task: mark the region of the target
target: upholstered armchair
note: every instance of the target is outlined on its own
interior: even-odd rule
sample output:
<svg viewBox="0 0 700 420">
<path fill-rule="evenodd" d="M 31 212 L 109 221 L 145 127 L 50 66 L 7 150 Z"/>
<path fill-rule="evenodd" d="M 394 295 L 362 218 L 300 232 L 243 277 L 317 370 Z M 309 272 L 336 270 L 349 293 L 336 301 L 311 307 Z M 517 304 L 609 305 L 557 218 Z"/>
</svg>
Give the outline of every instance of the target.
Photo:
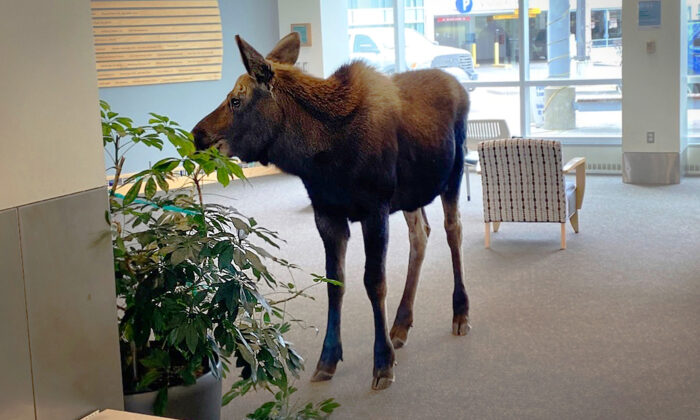
<svg viewBox="0 0 700 420">
<path fill-rule="evenodd" d="M 561 248 L 566 249 L 566 221 L 569 220 L 575 232 L 579 231 L 578 211 L 582 206 L 585 187 L 585 158 L 574 158 L 562 167 L 561 145 L 558 141 L 514 138 L 510 139 L 485 141 L 478 144 L 478 152 L 481 165 L 485 232 L 485 247 L 490 248 L 490 230 L 497 232 L 501 222 L 545 222 L 561 224 Z M 576 183 L 566 182 L 564 175 L 573 171 L 576 173 Z"/>
</svg>

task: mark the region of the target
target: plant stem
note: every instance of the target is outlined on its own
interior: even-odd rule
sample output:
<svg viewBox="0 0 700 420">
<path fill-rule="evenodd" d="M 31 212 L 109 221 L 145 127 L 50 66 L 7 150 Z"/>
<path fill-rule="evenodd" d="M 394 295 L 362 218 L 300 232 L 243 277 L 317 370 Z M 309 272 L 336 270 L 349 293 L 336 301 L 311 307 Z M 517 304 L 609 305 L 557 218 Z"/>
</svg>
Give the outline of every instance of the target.
<svg viewBox="0 0 700 420">
<path fill-rule="evenodd" d="M 115 175 L 114 176 L 113 183 L 110 194 L 113 195 L 116 193 L 117 188 L 119 184 L 121 172 L 125 161 L 125 156 L 122 156 L 119 161 L 116 165 Z"/>
<path fill-rule="evenodd" d="M 134 384 L 138 382 L 137 358 L 137 352 L 136 345 L 134 341 L 131 341 L 130 344 L 132 355 L 132 360 L 133 376 Z"/>
<path fill-rule="evenodd" d="M 198 167 L 193 176 L 193 180 L 195 187 L 197 191 L 199 202 L 201 208 L 204 209 L 202 191 L 200 183 L 200 179 L 198 176 L 199 170 L 200 168 Z"/>
</svg>

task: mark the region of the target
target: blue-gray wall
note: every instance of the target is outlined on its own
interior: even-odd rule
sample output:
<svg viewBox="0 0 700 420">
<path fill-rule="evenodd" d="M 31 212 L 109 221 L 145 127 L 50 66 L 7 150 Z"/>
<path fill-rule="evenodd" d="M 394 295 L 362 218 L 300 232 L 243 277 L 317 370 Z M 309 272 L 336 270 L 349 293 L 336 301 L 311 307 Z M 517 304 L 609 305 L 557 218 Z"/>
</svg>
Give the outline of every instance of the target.
<svg viewBox="0 0 700 420">
<path fill-rule="evenodd" d="M 239 34 L 263 54 L 267 53 L 279 39 L 277 0 L 219 0 L 223 35 L 223 58 L 222 79 L 217 81 L 208 81 L 140 86 L 101 88 L 99 92 L 100 98 L 109 102 L 113 110 L 125 116 L 133 118 L 137 124 L 144 124 L 148 119 L 148 112 L 154 112 L 167 116 L 181 124 L 185 129 L 190 129 L 204 116 L 216 107 L 233 87 L 238 76 L 245 71 L 233 36 Z M 124 173 L 137 172 L 163 157 L 175 155 L 174 149 L 168 148 L 160 152 L 156 149 L 150 150 L 145 148 L 135 147 L 128 153 Z"/>
</svg>

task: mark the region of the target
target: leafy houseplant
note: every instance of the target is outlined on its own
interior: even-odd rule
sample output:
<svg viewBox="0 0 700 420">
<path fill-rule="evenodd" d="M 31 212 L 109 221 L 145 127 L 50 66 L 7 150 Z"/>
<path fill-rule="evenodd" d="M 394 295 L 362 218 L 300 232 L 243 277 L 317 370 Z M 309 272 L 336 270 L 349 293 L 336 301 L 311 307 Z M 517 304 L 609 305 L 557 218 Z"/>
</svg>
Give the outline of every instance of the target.
<svg viewBox="0 0 700 420">
<path fill-rule="evenodd" d="M 289 396 L 296 390 L 288 383 L 303 367 L 303 360 L 283 336 L 291 327 L 283 303 L 306 293 L 292 282 L 281 282 L 270 273 L 263 261 L 271 261 L 291 270 L 297 267 L 255 244 L 253 240 L 278 249 L 279 236 L 227 206 L 203 203 L 202 187 L 205 178 L 215 173 L 217 181 L 226 186 L 232 179 L 244 177 L 240 166 L 214 149 L 197 152 L 190 133 L 163 115 L 152 114 L 147 126 L 135 126 L 132 120 L 113 112 L 108 104 L 101 101 L 103 141 L 114 171 L 110 193 L 110 208 L 116 282 L 123 383 L 126 394 L 158 390 L 153 412 L 163 414 L 168 401 L 168 388 L 174 385 L 191 385 L 206 371 L 218 375 L 217 363 L 221 359 L 224 376 L 233 360 L 241 370 L 241 378 L 224 396 L 224 404 L 252 389 L 263 388 L 275 393 L 275 399 L 248 416 L 252 418 L 321 418 L 331 413 L 338 404 L 331 399 L 299 408 L 289 404 Z M 174 146 L 180 156 L 162 159 L 149 168 L 128 177 L 124 183 L 132 185 L 124 195 L 119 194 L 126 152 L 137 143 L 162 149 L 165 140 Z M 190 181 L 191 189 L 169 190 L 169 181 L 174 180 L 176 172 Z M 286 297 L 271 301 L 261 291 L 262 287 Z M 314 275 L 315 282 L 330 281 Z"/>
</svg>

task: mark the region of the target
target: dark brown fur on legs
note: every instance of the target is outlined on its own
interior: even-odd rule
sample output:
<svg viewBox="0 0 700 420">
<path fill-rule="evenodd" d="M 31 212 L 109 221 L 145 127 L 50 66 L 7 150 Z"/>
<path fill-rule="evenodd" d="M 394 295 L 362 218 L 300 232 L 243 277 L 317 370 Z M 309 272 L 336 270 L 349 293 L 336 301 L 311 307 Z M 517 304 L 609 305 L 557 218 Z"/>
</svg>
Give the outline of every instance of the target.
<svg viewBox="0 0 700 420">
<path fill-rule="evenodd" d="M 393 382 L 394 348 L 404 345 L 413 319 L 413 303 L 429 228 L 422 208 L 440 195 L 445 209 L 445 221 L 454 269 L 453 330 L 458 336 L 467 333 L 468 300 L 464 286 L 458 201 L 463 164 L 463 147 L 469 103 L 465 90 L 453 77 L 439 70 L 414 71 L 387 77 L 361 62 L 354 62 L 341 67 L 328 79 L 320 79 L 304 73 L 294 66 L 300 49 L 298 34 L 289 34 L 265 58 L 240 37 L 236 38 L 247 72 L 239 77 L 233 89 L 219 106 L 191 130 L 198 148 L 218 147 L 223 153 L 249 161 L 273 163 L 283 170 L 301 178 L 313 205 L 317 227 L 325 248 L 327 277 L 344 282 L 344 257 L 349 234 L 348 221 L 361 221 L 366 257 L 364 282 L 373 310 L 375 331 L 373 389 L 384 389 Z M 403 210 L 410 230 L 411 256 L 405 292 L 390 335 L 387 328 L 385 300 L 386 292 L 385 265 L 389 214 Z M 322 352 L 312 380 L 331 379 L 342 356 L 340 318 L 343 290 L 340 286 L 328 285 L 329 308 L 327 329 Z"/>
</svg>

